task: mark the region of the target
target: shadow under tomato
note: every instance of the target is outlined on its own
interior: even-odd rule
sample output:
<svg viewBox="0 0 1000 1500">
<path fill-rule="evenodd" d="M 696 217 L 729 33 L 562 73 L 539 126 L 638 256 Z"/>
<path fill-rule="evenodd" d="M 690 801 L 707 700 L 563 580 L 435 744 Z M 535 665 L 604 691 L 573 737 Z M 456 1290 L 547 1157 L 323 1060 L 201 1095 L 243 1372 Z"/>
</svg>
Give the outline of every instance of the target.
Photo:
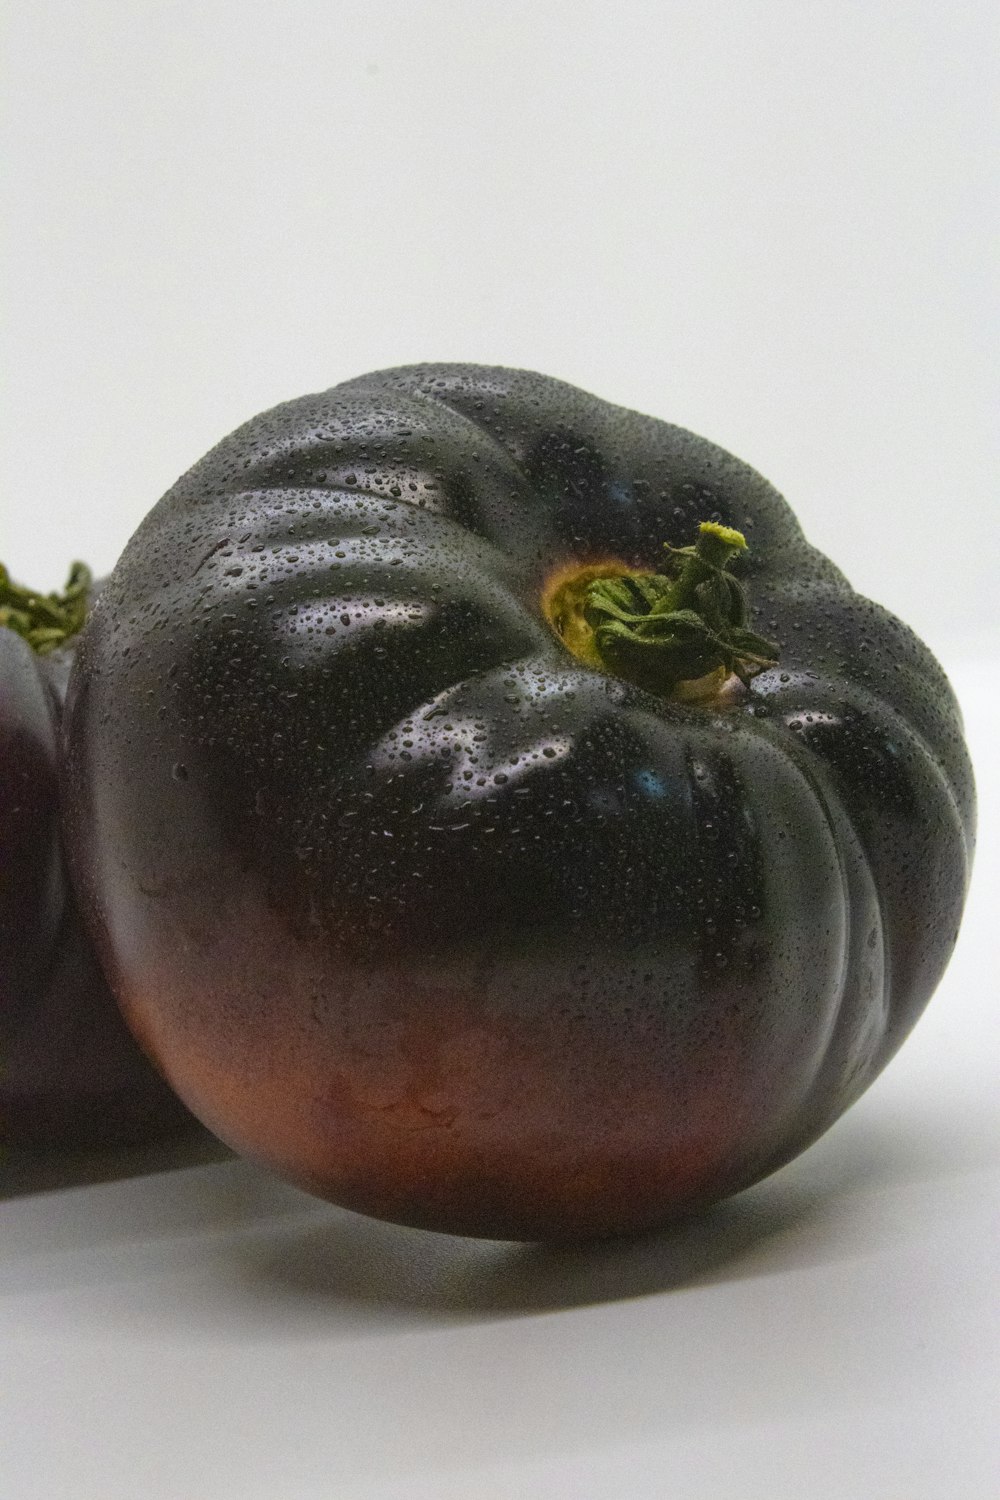
<svg viewBox="0 0 1000 1500">
<path fill-rule="evenodd" d="M 683 1288 L 768 1275 L 862 1256 L 871 1250 L 865 1226 L 871 1219 L 858 1206 L 908 1183 L 926 1181 L 954 1171 L 955 1151 L 944 1130 L 928 1127 L 906 1140 L 886 1120 L 843 1120 L 837 1129 L 768 1180 L 698 1215 L 642 1236 L 562 1246 L 469 1240 L 402 1228 L 334 1209 L 324 1222 L 287 1220 L 265 1239 L 241 1241 L 233 1245 L 245 1294 L 286 1302 L 302 1299 L 321 1322 L 323 1304 L 408 1313 L 418 1321 L 443 1317 L 460 1321 L 534 1313 L 619 1301 Z M 879 1244 L 892 1229 L 879 1221 L 870 1230 Z"/>
<path fill-rule="evenodd" d="M 0 1202 L 34 1194 L 105 1184 L 229 1159 L 233 1154 L 205 1128 L 193 1121 L 189 1127 L 166 1139 L 138 1145 L 81 1151 L 35 1150 L 0 1148 Z"/>
<path fill-rule="evenodd" d="M 400 1228 L 353 1216 L 331 1224 L 282 1231 L 264 1246 L 240 1245 L 239 1258 L 244 1290 L 251 1295 L 305 1300 L 319 1311 L 323 1303 L 389 1310 L 421 1320 L 443 1318 L 461 1321 L 541 1312 L 636 1298 L 723 1277 L 763 1243 L 791 1232 L 823 1206 L 797 1199 L 774 1203 L 746 1196 L 665 1229 L 630 1239 L 605 1240 L 566 1247 L 465 1239 Z"/>
<path fill-rule="evenodd" d="M 102 1321 L 132 1336 L 151 1326 L 232 1342 L 249 1338 L 344 1339 L 410 1328 L 439 1328 L 597 1305 L 863 1259 L 895 1245 L 905 1230 L 907 1200 L 935 1196 L 934 1180 L 980 1169 L 981 1153 L 956 1113 L 921 1114 L 904 1133 L 896 1112 L 868 1109 L 847 1118 L 810 1150 L 766 1181 L 705 1213 L 644 1236 L 561 1247 L 466 1239 L 395 1226 L 325 1204 L 231 1154 L 209 1136 L 172 1156 L 167 1148 L 108 1159 L 42 1164 L 7 1183 L 0 1291 L 18 1295 L 25 1318 L 36 1319 L 32 1297 L 58 1293 L 61 1323 L 73 1316 L 73 1291 L 83 1289 L 82 1317 L 100 1300 Z"/>
</svg>

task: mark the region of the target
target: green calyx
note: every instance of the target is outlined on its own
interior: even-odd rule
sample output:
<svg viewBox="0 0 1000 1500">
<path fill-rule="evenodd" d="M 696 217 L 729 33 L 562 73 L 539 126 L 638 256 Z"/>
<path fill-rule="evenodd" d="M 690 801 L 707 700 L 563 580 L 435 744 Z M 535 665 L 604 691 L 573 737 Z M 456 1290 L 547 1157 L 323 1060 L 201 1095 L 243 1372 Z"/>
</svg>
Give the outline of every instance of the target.
<svg viewBox="0 0 1000 1500">
<path fill-rule="evenodd" d="M 38 654 L 45 655 L 55 650 L 80 630 L 86 617 L 93 576 L 84 563 L 76 562 L 71 567 L 67 583 L 62 592 L 42 595 L 12 581 L 5 566 L 0 563 L 0 625 L 22 636 Z"/>
<path fill-rule="evenodd" d="M 748 545 L 741 532 L 713 522 L 702 522 L 695 545 L 679 548 L 664 544 L 668 559 L 666 571 L 657 574 L 627 573 L 596 578 L 587 585 L 581 614 L 593 632 L 593 648 L 605 669 L 616 676 L 661 694 L 681 696 L 684 685 L 711 677 L 732 674 L 746 687 L 754 675 L 776 664 L 779 646 L 748 628 L 749 607 L 745 590 L 727 568 Z"/>
</svg>

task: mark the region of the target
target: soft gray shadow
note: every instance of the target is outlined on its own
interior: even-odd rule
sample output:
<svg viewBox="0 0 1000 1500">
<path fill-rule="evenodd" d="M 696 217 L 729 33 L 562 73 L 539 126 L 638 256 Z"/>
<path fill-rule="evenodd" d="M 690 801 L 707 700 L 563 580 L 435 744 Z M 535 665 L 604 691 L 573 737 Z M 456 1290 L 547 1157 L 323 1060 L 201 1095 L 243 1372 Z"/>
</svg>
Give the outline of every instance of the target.
<svg viewBox="0 0 1000 1500">
<path fill-rule="evenodd" d="M 231 1247 L 244 1294 L 287 1301 L 302 1298 L 319 1318 L 324 1303 L 410 1312 L 417 1317 L 472 1319 L 533 1313 L 645 1296 L 691 1286 L 786 1272 L 791 1269 L 841 1260 L 860 1253 L 848 1232 L 850 1200 L 878 1193 L 880 1185 L 933 1178 L 948 1170 L 949 1160 L 925 1137 L 909 1140 L 871 1120 L 845 1123 L 772 1178 L 701 1214 L 639 1237 L 561 1247 L 467 1240 L 401 1228 L 334 1209 L 324 1222 L 287 1221 L 261 1240 L 241 1240 Z"/>
<path fill-rule="evenodd" d="M 724 1277 L 764 1243 L 790 1234 L 826 1208 L 822 1201 L 793 1194 L 769 1195 L 757 1190 L 657 1232 L 628 1239 L 605 1240 L 566 1247 L 468 1240 L 405 1229 L 346 1214 L 324 1225 L 283 1229 L 262 1244 L 242 1242 L 233 1247 L 244 1294 L 282 1301 L 303 1299 L 321 1316 L 322 1304 L 351 1305 L 414 1315 L 417 1321 L 447 1315 L 450 1321 L 541 1312 L 639 1297 Z"/>
<path fill-rule="evenodd" d="M 0 1148 L 0 1202 L 29 1195 L 115 1182 L 229 1159 L 233 1154 L 202 1126 L 195 1124 L 175 1137 L 149 1144 L 81 1152 L 48 1150 L 35 1152 L 11 1148 Z"/>
<path fill-rule="evenodd" d="M 772 1178 L 700 1215 L 644 1236 L 563 1247 L 465 1239 L 387 1224 L 323 1203 L 223 1150 L 215 1141 L 185 1145 L 182 1159 L 162 1157 L 84 1166 L 66 1191 L 41 1191 L 56 1184 L 37 1170 L 5 1210 L 0 1289 L 21 1298 L 86 1290 L 84 1306 L 100 1301 L 107 1326 L 195 1329 L 207 1336 L 327 1338 L 398 1329 L 400 1324 L 440 1327 L 612 1302 L 857 1259 L 894 1248 L 900 1233 L 899 1194 L 934 1197 L 933 1180 L 979 1170 L 982 1161 L 970 1132 L 954 1114 L 921 1118 L 907 1134 L 896 1115 L 858 1111 Z"/>
</svg>

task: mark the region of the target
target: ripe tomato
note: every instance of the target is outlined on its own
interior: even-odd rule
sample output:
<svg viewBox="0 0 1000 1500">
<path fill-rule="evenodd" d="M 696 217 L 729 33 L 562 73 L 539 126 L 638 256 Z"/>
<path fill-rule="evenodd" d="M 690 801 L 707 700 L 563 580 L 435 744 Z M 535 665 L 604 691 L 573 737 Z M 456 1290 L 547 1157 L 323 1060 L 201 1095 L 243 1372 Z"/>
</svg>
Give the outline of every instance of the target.
<svg viewBox="0 0 1000 1500">
<path fill-rule="evenodd" d="M 58 726 L 74 642 L 42 656 L 14 629 L 0 627 L 0 1147 L 77 1148 L 144 1143 L 194 1128 L 194 1121 L 139 1049 L 122 1020 L 83 925 L 67 877 L 59 828 L 57 757 Z"/>
<path fill-rule="evenodd" d="M 160 500 L 127 548 L 85 630 L 72 680 L 65 726 L 67 836 L 87 918 L 126 1018 L 183 1098 L 224 1139 L 335 1202 L 406 1223 L 481 1235 L 537 1237 L 623 1232 L 656 1224 L 746 1186 L 804 1149 L 864 1090 L 909 1031 L 936 984 L 958 933 L 973 840 L 973 786 L 957 705 L 940 667 L 905 625 L 854 592 L 838 569 L 807 544 L 788 505 L 756 472 L 701 438 L 532 373 L 431 364 L 368 376 L 265 412 L 221 443 Z M 684 573 L 703 536 L 721 538 L 728 552 Z"/>
</svg>

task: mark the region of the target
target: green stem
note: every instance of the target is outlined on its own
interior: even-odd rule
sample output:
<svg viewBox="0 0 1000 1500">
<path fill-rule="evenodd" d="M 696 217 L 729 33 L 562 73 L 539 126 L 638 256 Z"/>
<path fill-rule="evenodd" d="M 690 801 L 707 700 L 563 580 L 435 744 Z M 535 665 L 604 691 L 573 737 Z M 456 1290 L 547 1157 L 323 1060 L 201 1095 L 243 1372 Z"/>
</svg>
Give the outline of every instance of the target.
<svg viewBox="0 0 1000 1500">
<path fill-rule="evenodd" d="M 0 626 L 8 628 L 20 635 L 41 655 L 51 653 L 80 630 L 86 617 L 92 580 L 91 572 L 84 563 L 75 562 L 71 567 L 67 583 L 63 592 L 42 595 L 12 581 L 5 566 L 0 563 Z"/>
<path fill-rule="evenodd" d="M 665 695 L 674 692 L 680 684 L 700 679 L 723 668 L 747 686 L 754 675 L 777 663 L 778 646 L 748 627 L 749 610 L 745 589 L 728 569 L 735 558 L 748 548 L 742 533 L 713 522 L 702 522 L 695 545 L 677 549 L 665 543 L 669 563 L 664 574 L 624 574 L 594 579 L 587 587 L 582 615 L 593 631 L 593 646 L 604 667 L 614 675 Z"/>
</svg>

